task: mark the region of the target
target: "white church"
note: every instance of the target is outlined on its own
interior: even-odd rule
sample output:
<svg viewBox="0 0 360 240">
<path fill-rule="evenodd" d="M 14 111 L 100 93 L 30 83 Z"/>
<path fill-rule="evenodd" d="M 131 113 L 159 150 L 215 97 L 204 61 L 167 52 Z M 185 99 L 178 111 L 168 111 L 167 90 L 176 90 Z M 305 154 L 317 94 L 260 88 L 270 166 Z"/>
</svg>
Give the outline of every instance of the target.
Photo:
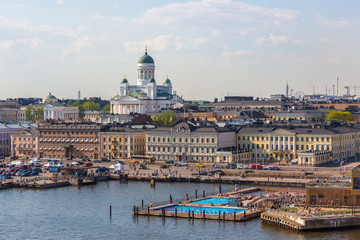
<svg viewBox="0 0 360 240">
<path fill-rule="evenodd" d="M 110 100 L 111 113 L 116 114 L 120 114 L 139 113 L 143 114 L 151 112 L 157 112 L 161 110 L 170 108 L 175 104 L 183 101 L 173 90 L 171 81 L 167 78 L 162 85 L 158 85 L 155 80 L 155 66 L 153 58 L 147 53 L 147 49 L 145 47 L 145 54 L 138 59 L 137 70 L 137 85 L 129 85 L 128 80 L 124 77 L 120 84 L 120 89 L 119 94 Z"/>
</svg>

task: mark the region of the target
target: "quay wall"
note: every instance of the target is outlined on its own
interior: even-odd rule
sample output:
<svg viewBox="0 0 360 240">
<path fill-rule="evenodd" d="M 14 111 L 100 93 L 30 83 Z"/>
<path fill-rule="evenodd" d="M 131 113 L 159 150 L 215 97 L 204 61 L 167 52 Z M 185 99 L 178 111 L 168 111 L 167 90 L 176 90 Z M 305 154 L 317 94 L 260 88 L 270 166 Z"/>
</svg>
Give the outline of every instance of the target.
<svg viewBox="0 0 360 240">
<path fill-rule="evenodd" d="M 282 180 L 278 181 L 274 180 L 268 181 L 253 180 L 243 179 L 214 179 L 192 178 L 178 178 L 180 177 L 174 178 L 153 178 L 137 176 L 128 176 L 128 180 L 131 181 L 150 181 L 154 179 L 157 182 L 180 182 L 197 183 L 201 183 L 224 184 L 235 184 L 246 185 L 263 186 L 282 187 L 305 188 L 305 182 L 289 182 Z M 112 174 L 110 179 L 120 179 L 119 175 Z"/>
</svg>

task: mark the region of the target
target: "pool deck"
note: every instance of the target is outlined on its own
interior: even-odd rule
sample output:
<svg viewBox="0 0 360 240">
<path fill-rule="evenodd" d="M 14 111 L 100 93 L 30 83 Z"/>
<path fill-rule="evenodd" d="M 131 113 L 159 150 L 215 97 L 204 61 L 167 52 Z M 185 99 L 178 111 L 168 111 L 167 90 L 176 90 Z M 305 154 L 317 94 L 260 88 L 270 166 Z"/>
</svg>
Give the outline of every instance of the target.
<svg viewBox="0 0 360 240">
<path fill-rule="evenodd" d="M 247 210 L 243 212 L 237 213 L 226 214 L 219 211 L 219 214 L 209 214 L 204 211 L 200 213 L 196 213 L 193 211 L 184 212 L 172 211 L 166 211 L 166 207 L 173 207 L 181 204 L 181 206 L 194 206 L 199 207 L 199 205 L 202 207 L 212 207 L 230 209 L 228 208 L 239 209 L 245 209 L 242 207 L 237 207 L 220 205 L 216 205 L 212 206 L 209 204 L 199 204 L 193 202 L 206 199 L 220 197 L 217 195 L 213 195 L 211 196 L 203 197 L 186 201 L 179 203 L 171 203 L 153 207 L 148 206 L 146 207 L 138 207 L 134 206 L 133 211 L 133 215 L 162 217 L 182 218 L 193 219 L 213 220 L 228 221 L 237 221 L 235 222 L 244 221 L 257 217 L 259 217 L 264 210 L 262 209 Z M 245 194 L 255 192 L 261 190 L 258 188 L 248 188 L 246 189 L 240 190 L 223 194 L 228 197 L 239 194 Z M 244 200 L 243 203 L 247 204 Z"/>
</svg>

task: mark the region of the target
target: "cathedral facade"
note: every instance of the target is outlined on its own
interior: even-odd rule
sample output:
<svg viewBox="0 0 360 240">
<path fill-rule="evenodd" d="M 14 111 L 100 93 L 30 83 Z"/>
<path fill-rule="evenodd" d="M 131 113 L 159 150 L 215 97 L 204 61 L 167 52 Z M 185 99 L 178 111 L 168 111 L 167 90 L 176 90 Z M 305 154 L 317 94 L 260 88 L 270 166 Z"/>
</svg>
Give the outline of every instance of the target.
<svg viewBox="0 0 360 240">
<path fill-rule="evenodd" d="M 139 113 L 143 114 L 151 112 L 157 112 L 161 110 L 171 108 L 175 103 L 184 101 L 173 91 L 171 82 L 167 77 L 163 84 L 157 84 L 155 80 L 155 64 L 153 58 L 147 53 L 147 49 L 145 49 L 145 54 L 139 58 L 137 66 L 137 85 L 129 85 L 128 80 L 124 77 L 120 84 L 119 94 L 110 100 L 110 111 L 114 114 L 120 114 Z"/>
</svg>

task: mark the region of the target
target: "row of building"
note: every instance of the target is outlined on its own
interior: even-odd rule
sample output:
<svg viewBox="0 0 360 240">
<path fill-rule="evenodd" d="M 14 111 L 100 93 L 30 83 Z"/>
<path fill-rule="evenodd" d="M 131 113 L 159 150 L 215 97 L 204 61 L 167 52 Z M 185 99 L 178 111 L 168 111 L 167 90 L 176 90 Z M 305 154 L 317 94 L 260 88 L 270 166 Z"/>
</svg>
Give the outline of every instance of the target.
<svg viewBox="0 0 360 240">
<path fill-rule="evenodd" d="M 150 155 L 159 160 L 166 160 L 200 162 L 244 162 L 242 163 L 273 161 L 294 162 L 305 165 L 317 165 L 336 160 L 342 161 L 356 158 L 360 150 L 360 127 L 356 125 L 349 126 L 341 125 L 311 125 L 306 127 L 280 126 L 269 125 L 265 126 L 239 127 L 228 126 L 222 127 L 209 122 L 203 122 L 181 121 L 173 127 L 156 127 L 152 125 L 130 125 L 110 124 L 104 125 L 88 122 L 75 123 L 63 122 L 51 122 L 41 123 L 37 128 L 19 131 L 11 135 L 11 158 L 26 157 L 85 158 L 128 158 L 132 155 Z"/>
</svg>

